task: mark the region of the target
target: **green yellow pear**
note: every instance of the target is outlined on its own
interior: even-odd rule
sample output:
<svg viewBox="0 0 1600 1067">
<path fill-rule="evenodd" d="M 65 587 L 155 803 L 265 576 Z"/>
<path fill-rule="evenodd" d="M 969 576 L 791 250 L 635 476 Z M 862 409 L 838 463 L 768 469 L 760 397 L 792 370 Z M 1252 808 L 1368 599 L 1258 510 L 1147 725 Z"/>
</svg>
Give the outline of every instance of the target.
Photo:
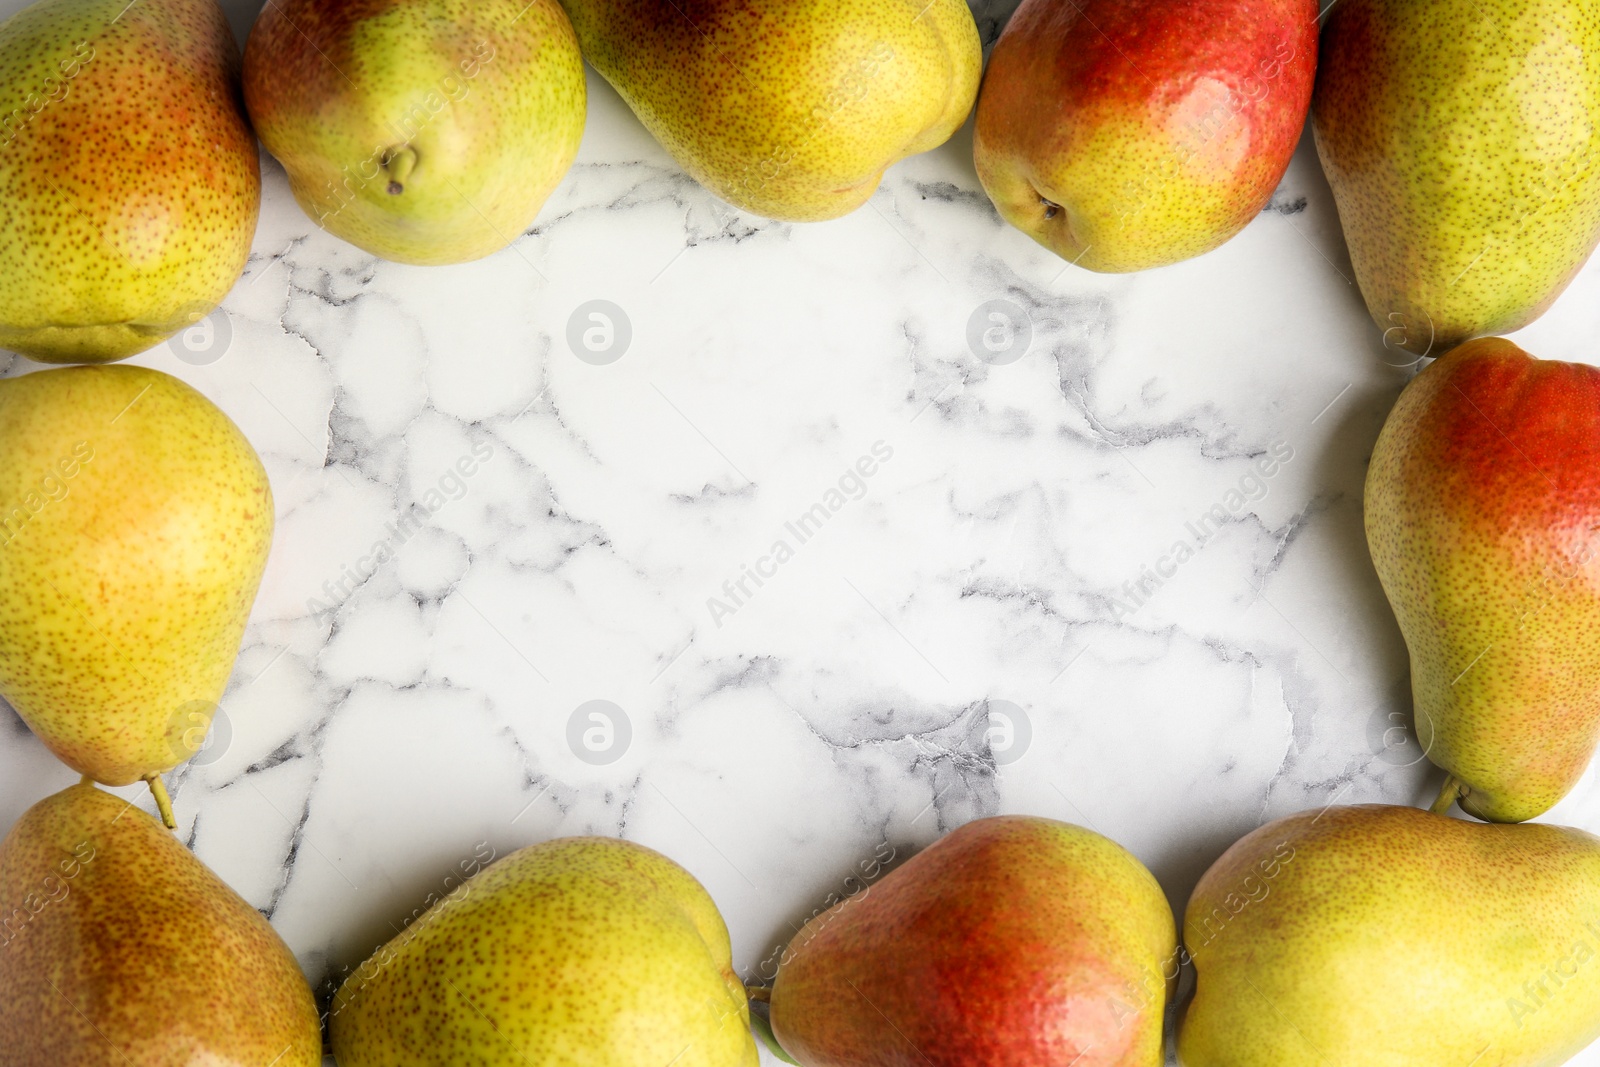
<svg viewBox="0 0 1600 1067">
<path fill-rule="evenodd" d="M 1493 825 L 1460 821 L 1412 808 L 1366 805 L 1309 811 L 1267 824 L 1237 842 L 1202 877 L 1187 908 L 1183 940 L 1197 972 L 1194 995 L 1180 1023 L 1177 1054 L 1183 1067 L 1556 1067 L 1600 1035 L 1600 839 L 1582 831 L 1549 825 Z"/>
<path fill-rule="evenodd" d="M 1600 50 L 1600 22 L 1587 0 L 1341 0 L 1327 13 L 1313 107 L 1316 144 L 1333 191 L 1360 291 L 1388 346 L 1436 356 L 1470 337 L 1515 331 L 1541 315 L 1570 282 L 1600 239 Z"/>
<path fill-rule="evenodd" d="M 1600 541 L 1600 370 L 1585 364 L 1536 359 L 1506 339 L 1481 337 L 1448 352 L 1414 378 L 1395 403 L 1374 447 L 1365 487 L 1365 525 L 1373 562 L 1408 647 L 1417 735 L 1429 758 L 1450 774 L 1440 806 L 1458 798 L 1462 809 L 1485 820 L 1512 822 L 1533 818 L 1553 806 L 1586 773 L 1600 730 Z"/>
<path fill-rule="evenodd" d="M 203 395 L 168 374 L 132 366 L 60 368 L 0 381 L 0 693 L 62 762 L 99 782 L 116 786 L 149 779 L 166 813 L 158 775 L 199 751 L 234 664 L 268 552 L 274 517 L 271 491 L 261 461 L 237 427 Z"/>
<path fill-rule="evenodd" d="M 393 261 L 417 264 L 455 263 L 489 255 L 521 236 L 574 160 L 585 122 L 585 78 L 572 26 L 556 0 L 390 0 L 357 4 L 342 0 L 286 0 L 265 4 L 245 49 L 244 88 L 250 115 L 265 146 L 284 164 L 295 199 L 320 226 L 370 252 Z"/>
<path fill-rule="evenodd" d="M 155 345 L 210 313 L 237 279 L 246 263 L 261 198 L 258 153 L 239 95 L 239 52 L 226 19 L 214 0 L 40 0 L 0 26 L 0 145 L 0 346 L 45 362 L 100 362 L 120 359 Z"/>
<path fill-rule="evenodd" d="M 321 1067 L 322 1045 L 317 1007 L 294 957 L 266 920 L 147 814 L 85 782 L 41 801 L 23 815 L 0 846 L 0 1035 L 7 1067 Z"/>
<path fill-rule="evenodd" d="M 558 1064 L 627 1067 L 756 1067 L 745 989 L 733 972 L 728 932 L 712 900 L 690 874 L 651 849 L 619 840 L 579 836 L 527 847 L 498 860 L 437 902 L 347 978 L 334 998 L 330 1023 L 333 1050 L 341 1067 L 452 1067 L 469 1062 L 486 1067 Z"/>
<path fill-rule="evenodd" d="M 737 208 L 784 221 L 833 219 L 859 207 L 874 193 L 888 165 L 943 144 L 965 120 L 975 99 L 982 63 L 978 32 L 965 0 L 640 0 L 565 0 L 585 57 L 628 103 L 643 124 L 694 179 Z"/>
<path fill-rule="evenodd" d="M 1120 845 L 1088 829 L 1034 816 L 998 816 L 967 823 L 875 882 L 811 919 L 784 952 L 770 997 L 772 1032 L 785 1051 L 805 1067 L 1066 1067 L 1161 1067 L 1165 1008 L 1179 972 L 1173 911 L 1155 877 Z"/>
</svg>

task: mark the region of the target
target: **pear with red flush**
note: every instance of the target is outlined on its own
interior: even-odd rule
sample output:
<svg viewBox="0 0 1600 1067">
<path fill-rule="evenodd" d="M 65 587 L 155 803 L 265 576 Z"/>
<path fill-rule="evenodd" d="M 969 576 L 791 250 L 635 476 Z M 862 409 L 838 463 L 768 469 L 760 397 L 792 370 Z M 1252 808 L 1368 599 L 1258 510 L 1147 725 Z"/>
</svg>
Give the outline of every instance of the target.
<svg viewBox="0 0 1600 1067">
<path fill-rule="evenodd" d="M 771 1029 L 778 1044 L 803 1067 L 967 1067 L 975 1063 L 991 1067 L 1159 1067 L 1163 1062 L 1163 1013 L 1178 971 L 1174 915 L 1157 881 L 1139 861 L 1115 842 L 1077 826 L 1028 815 L 980 819 L 958 829 L 874 883 L 808 921 L 785 952 L 770 994 Z"/>
<path fill-rule="evenodd" d="M 1534 358 L 1507 340 L 1487 337 L 1460 345 L 1423 371 L 1405 388 L 1377 440 L 1365 488 L 1365 524 L 1373 561 L 1407 643 L 1418 737 L 1430 759 L 1449 773 L 1439 809 L 1458 799 L 1464 811 L 1489 821 L 1516 822 L 1539 816 L 1568 792 L 1586 770 L 1600 734 L 1600 370 L 1586 365 Z"/>
<path fill-rule="evenodd" d="M 1230 239 L 1261 212 L 1285 172 L 1307 118 L 1317 59 L 1317 3 L 1308 0 L 1023 0 L 994 48 L 978 101 L 974 146 L 977 174 L 1001 217 L 1065 259 L 1097 272 L 1127 272 L 1169 264 L 1209 251 Z"/>
</svg>

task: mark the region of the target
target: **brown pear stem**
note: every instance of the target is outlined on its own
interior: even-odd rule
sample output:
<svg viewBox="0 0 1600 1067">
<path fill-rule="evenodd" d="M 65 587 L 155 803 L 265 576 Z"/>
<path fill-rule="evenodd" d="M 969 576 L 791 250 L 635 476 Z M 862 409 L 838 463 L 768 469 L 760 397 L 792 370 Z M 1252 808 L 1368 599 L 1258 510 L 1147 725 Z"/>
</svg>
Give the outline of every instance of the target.
<svg viewBox="0 0 1600 1067">
<path fill-rule="evenodd" d="M 1445 814 L 1464 792 L 1464 785 L 1453 775 L 1447 775 L 1438 797 L 1430 808 L 1432 813 L 1441 815 Z"/>
<path fill-rule="evenodd" d="M 159 774 L 151 774 L 144 779 L 147 784 L 154 799 L 162 822 L 170 830 L 176 830 L 177 826 L 170 799 L 163 782 Z"/>
<path fill-rule="evenodd" d="M 770 987 L 764 986 L 754 986 L 748 985 L 745 987 L 748 998 L 752 1001 L 763 1003 L 769 1003 L 771 991 Z"/>
</svg>

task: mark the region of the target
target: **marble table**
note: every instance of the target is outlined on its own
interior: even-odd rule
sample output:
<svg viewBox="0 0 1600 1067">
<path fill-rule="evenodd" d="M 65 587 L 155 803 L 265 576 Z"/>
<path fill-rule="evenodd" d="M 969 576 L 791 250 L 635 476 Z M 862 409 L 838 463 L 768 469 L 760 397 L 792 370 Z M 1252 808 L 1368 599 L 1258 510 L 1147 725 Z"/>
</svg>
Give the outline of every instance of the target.
<svg viewBox="0 0 1600 1067">
<path fill-rule="evenodd" d="M 907 855 L 967 820 L 1010 811 L 1070 819 L 1118 839 L 1151 867 L 1180 912 L 1197 877 L 1235 839 L 1267 819 L 1335 802 L 1426 803 L 1441 782 L 1411 737 L 1406 653 L 1363 544 L 1361 486 L 1376 432 L 1412 370 L 1383 346 L 1359 299 L 1331 199 L 1308 135 L 1270 206 L 1230 245 L 1194 261 L 1132 276 L 1099 276 L 1067 265 L 999 221 L 973 174 L 970 125 L 944 147 L 894 167 L 868 206 L 829 224 L 787 225 L 739 214 L 690 181 L 591 71 L 589 123 L 577 164 L 512 248 L 468 266 L 423 269 L 382 262 L 320 231 L 293 203 L 280 167 L 266 159 L 263 213 L 248 269 L 204 334 L 134 359 L 190 381 L 237 420 L 266 461 L 278 504 L 273 555 L 211 747 L 169 777 L 183 840 L 277 926 L 315 984 L 357 964 L 473 856 L 570 834 L 619 835 L 665 851 L 705 883 L 727 916 L 740 969 L 760 974 L 778 946 L 866 859 Z M 0 826 L 75 778 L 6 710 L 0 729 Z M 1551 311 L 1516 340 L 1542 357 L 1589 360 L 1600 319 L 1600 266 L 1591 263 Z M 1546 819 L 1600 830 L 1600 782 L 1592 771 Z M 990 43 L 1012 4 L 979 8 Z M 254 18 L 255 0 L 228 3 L 241 38 Z M 38 368 L 0 355 L 8 376 Z"/>
</svg>

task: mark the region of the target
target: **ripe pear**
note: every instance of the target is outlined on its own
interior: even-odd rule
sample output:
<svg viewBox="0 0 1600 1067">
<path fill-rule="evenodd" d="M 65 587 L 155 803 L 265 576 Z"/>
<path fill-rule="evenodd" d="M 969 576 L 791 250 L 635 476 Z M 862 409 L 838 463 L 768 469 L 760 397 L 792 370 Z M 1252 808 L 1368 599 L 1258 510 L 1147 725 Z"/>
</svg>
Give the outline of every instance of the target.
<svg viewBox="0 0 1600 1067">
<path fill-rule="evenodd" d="M 1540 815 L 1561 798 L 1584 772 L 1600 734 L 1600 541 L 1600 369 L 1533 357 L 1505 339 L 1485 338 L 1462 344 L 1426 368 L 1402 392 L 1377 440 L 1365 485 L 1365 525 L 1373 561 L 1409 649 L 1417 735 L 1430 759 L 1450 773 L 1440 811 L 1459 793 L 1461 808 L 1482 819 L 1513 823 Z"/>
<path fill-rule="evenodd" d="M 0 845 L 0 1029 L 7 1067 L 198 1067 L 204 1065 L 319 1067 L 323 1058 L 316 1004 L 294 957 L 266 920 L 148 815 L 85 782 L 39 802 L 23 816 Z"/>
<path fill-rule="evenodd" d="M 1600 23 L 1585 0 L 1340 0 L 1326 19 L 1313 113 L 1317 146 L 1333 192 L 1360 289 L 1388 344 L 1420 354 L 1438 354 L 1473 336 L 1510 332 L 1538 318 L 1564 289 L 1600 240 L 1600 95 Z"/>
<path fill-rule="evenodd" d="M 1209 251 L 1230 239 L 1261 212 L 1285 172 L 1306 121 L 1317 60 L 1317 0 L 1080 0 L 1023 0 L 994 48 L 978 102 L 973 151 L 978 177 L 1003 218 L 1055 253 L 1092 271 L 1127 272 L 1169 264 Z"/>
<path fill-rule="evenodd" d="M 343 0 L 277 0 L 264 6 L 244 51 L 244 90 L 249 112 L 264 145 L 283 163 L 296 201 L 320 226 L 377 256 L 409 264 L 448 264 L 479 258 L 503 248 L 523 233 L 574 160 L 584 126 L 586 101 L 582 60 L 569 22 L 556 0 L 393 0 L 357 5 Z"/>
<path fill-rule="evenodd" d="M 333 1051 L 341 1067 L 449 1067 L 465 1063 L 513 1067 L 529 1064 L 588 1064 L 620 1067 L 756 1067 L 745 989 L 733 972 L 728 932 L 711 898 L 689 873 L 651 849 L 619 840 L 579 836 L 526 847 L 492 864 L 438 901 L 347 978 L 334 997 L 330 1026 Z"/>
<path fill-rule="evenodd" d="M 1582 831 L 1549 825 L 1501 826 L 1462 822 L 1408 807 L 1368 805 L 1303 812 L 1262 826 L 1233 845 L 1202 877 L 1187 908 L 1183 939 L 1196 968 L 1196 989 L 1178 1028 L 1178 1057 L 1183 1067 L 1549 1067 L 1565 1062 L 1600 1033 L 1600 839 Z"/>
<path fill-rule="evenodd" d="M 732 206 L 786 222 L 823 220 L 848 214 L 871 197 L 888 165 L 942 144 L 961 126 L 973 105 L 983 61 L 977 27 L 964 0 L 862 0 L 844 5 L 831 0 L 565 0 L 585 57 L 628 103 L 643 124 L 691 176 Z"/>
<path fill-rule="evenodd" d="M 1155 877 L 1121 846 L 1086 829 L 1038 817 L 1003 816 L 975 820 L 938 841 L 901 866 L 810 920 L 782 956 L 770 1000 L 772 1031 L 784 1050 L 805 1067 L 971 1067 L 1064 1067 L 1160 1067 L 1164 1010 L 1178 971 L 1173 913 Z"/>
<path fill-rule="evenodd" d="M 199 751 L 233 666 L 265 563 L 273 526 L 273 502 L 265 471 L 250 444 L 226 415 L 195 390 L 167 374 L 132 366 L 68 367 L 0 381 L 0 693 L 53 752 L 73 769 L 109 786 L 148 780 L 172 825 L 158 776 Z"/>
<path fill-rule="evenodd" d="M 0 299 L 0 346 L 46 362 L 102 362 L 120 359 L 155 345 L 202 318 L 216 307 L 245 267 L 261 199 L 258 152 L 239 97 L 239 54 L 229 24 L 214 0 L 42 0 L 0 24 L 0 95 L 9 111 L 0 116 Z"/>
</svg>

